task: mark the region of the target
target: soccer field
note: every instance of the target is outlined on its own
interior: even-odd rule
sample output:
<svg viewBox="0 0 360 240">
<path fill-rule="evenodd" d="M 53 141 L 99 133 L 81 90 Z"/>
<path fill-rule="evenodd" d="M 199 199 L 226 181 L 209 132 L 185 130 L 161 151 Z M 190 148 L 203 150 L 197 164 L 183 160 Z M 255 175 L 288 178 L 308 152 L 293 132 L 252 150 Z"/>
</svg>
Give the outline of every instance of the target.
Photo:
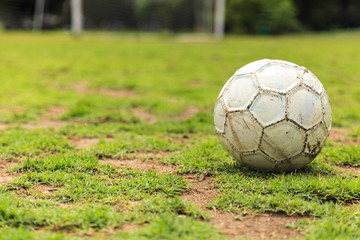
<svg viewBox="0 0 360 240">
<path fill-rule="evenodd" d="M 140 34 L 88 33 L 77 38 L 62 32 L 35 34 L 19 32 L 7 33 L 1 32 L 0 40 L 0 239 L 230 239 L 360 239 L 360 148 L 360 32 L 350 32 L 270 37 L 240 37 L 230 36 L 221 42 L 201 37 Z M 275 174 L 258 172 L 235 163 L 218 141 L 215 133 L 212 113 L 215 101 L 223 85 L 236 69 L 250 62 L 264 58 L 287 60 L 305 66 L 318 77 L 329 94 L 333 115 L 333 128 L 320 155 L 304 169 L 290 173 Z"/>
</svg>

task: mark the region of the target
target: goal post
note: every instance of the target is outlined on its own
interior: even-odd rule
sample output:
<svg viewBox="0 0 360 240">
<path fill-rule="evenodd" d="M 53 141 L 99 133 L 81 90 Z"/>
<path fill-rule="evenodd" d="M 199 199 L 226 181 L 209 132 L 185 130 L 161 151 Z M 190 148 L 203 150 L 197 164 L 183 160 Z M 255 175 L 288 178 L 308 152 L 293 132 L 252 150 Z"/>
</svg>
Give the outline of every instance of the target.
<svg viewBox="0 0 360 240">
<path fill-rule="evenodd" d="M 82 33 L 83 29 L 83 0 L 71 0 L 71 31 L 76 35 L 78 35 Z"/>
<path fill-rule="evenodd" d="M 224 35 L 225 27 L 224 28 L 225 22 L 225 8 L 226 0 L 215 0 L 215 6 L 214 33 L 214 37 L 217 39 L 223 39 Z"/>
<path fill-rule="evenodd" d="M 33 31 L 41 31 L 42 29 L 44 13 L 45 4 L 45 0 L 36 0 L 35 5 L 34 17 L 33 22 Z"/>
</svg>

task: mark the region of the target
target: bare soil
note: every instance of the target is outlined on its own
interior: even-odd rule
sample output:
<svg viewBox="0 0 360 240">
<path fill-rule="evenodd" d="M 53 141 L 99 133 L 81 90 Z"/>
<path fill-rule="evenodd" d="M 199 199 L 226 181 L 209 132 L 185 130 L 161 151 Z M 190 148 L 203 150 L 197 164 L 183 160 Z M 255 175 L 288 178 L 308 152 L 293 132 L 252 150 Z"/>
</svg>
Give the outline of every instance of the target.
<svg viewBox="0 0 360 240">
<path fill-rule="evenodd" d="M 198 175 L 189 174 L 184 176 L 184 177 L 192 187 L 185 192 L 180 198 L 185 199 L 202 208 L 205 210 L 206 208 L 211 202 L 213 200 L 220 196 L 220 194 L 216 189 L 213 178 L 202 175 L 198 176 Z"/>
<path fill-rule="evenodd" d="M 159 160 L 149 159 L 142 160 L 138 159 L 123 159 L 119 160 L 109 159 L 103 159 L 102 162 L 110 164 L 116 167 L 122 167 L 134 170 L 145 171 L 151 171 L 155 170 L 159 173 L 162 174 L 171 173 L 175 173 L 176 170 L 175 167 L 162 164 Z"/>
<path fill-rule="evenodd" d="M 186 109 L 182 112 L 182 113 L 174 117 L 175 120 L 185 120 L 191 117 L 196 114 L 200 111 L 200 109 L 196 107 L 190 107 Z"/>
<path fill-rule="evenodd" d="M 360 177 L 360 167 L 346 166 L 339 166 L 341 169 L 343 173 L 351 173 L 355 174 L 355 175 Z"/>
<path fill-rule="evenodd" d="M 148 124 L 152 124 L 156 122 L 156 117 L 154 116 L 148 111 L 137 108 L 133 108 L 132 110 L 132 114 L 137 117 L 143 120 L 144 120 L 144 122 Z"/>
<path fill-rule="evenodd" d="M 117 98 L 132 97 L 137 97 L 138 95 L 135 91 L 128 89 L 119 89 L 99 88 L 88 88 L 86 83 L 84 82 L 79 82 L 71 85 L 70 88 L 74 90 L 78 93 L 82 95 L 95 94 L 105 95 Z"/>
<path fill-rule="evenodd" d="M 291 238 L 298 239 L 302 237 L 302 233 L 295 229 L 290 228 L 287 226 L 293 224 L 303 218 L 295 216 L 289 216 L 278 214 L 270 214 L 248 215 L 239 217 L 233 213 L 227 213 L 220 211 L 212 211 L 207 208 L 211 203 L 211 201 L 219 197 L 220 193 L 216 189 L 215 183 L 212 177 L 203 175 L 187 174 L 183 176 L 189 183 L 192 187 L 184 192 L 181 198 L 194 204 L 206 211 L 211 216 L 210 223 L 215 227 L 220 229 L 220 232 L 225 234 L 231 238 L 265 239 L 287 239 Z M 137 158 L 116 160 L 112 159 L 106 159 L 102 161 L 117 167 L 125 167 L 142 171 L 148 171 L 155 170 L 160 173 L 176 173 L 176 167 L 164 165 L 160 161 L 155 159 L 159 156 L 159 153 L 152 155 L 152 158 L 148 153 L 147 160 Z"/>
<path fill-rule="evenodd" d="M 77 148 L 85 148 L 90 147 L 96 144 L 100 141 L 98 138 L 83 138 L 73 137 L 69 137 L 70 142 L 75 145 L 76 145 Z"/>
<path fill-rule="evenodd" d="M 69 123 L 68 121 L 64 121 L 58 120 L 57 119 L 67 111 L 67 108 L 60 106 L 53 106 L 44 114 L 39 118 L 39 123 L 35 124 L 36 123 L 22 124 L 22 127 L 29 129 L 44 128 L 53 128 L 56 130 L 58 130 L 63 126 Z"/>
<path fill-rule="evenodd" d="M 17 164 L 17 162 L 15 161 L 8 161 L 0 160 L 0 184 L 4 184 L 11 181 L 16 175 L 15 173 L 9 172 L 8 171 L 10 168 Z"/>
<path fill-rule="evenodd" d="M 39 184 L 41 185 L 36 185 L 35 191 L 36 191 L 43 194 L 48 195 L 52 194 L 53 192 L 57 191 L 57 188 L 51 187 L 52 186 L 45 185 Z"/>
<path fill-rule="evenodd" d="M 340 142 L 344 140 L 346 133 L 347 135 L 348 130 L 340 128 L 332 128 L 331 130 L 328 138 L 333 141 L 336 142 Z"/>
<path fill-rule="evenodd" d="M 226 213 L 222 212 L 220 213 L 216 213 L 210 220 L 211 224 L 215 227 L 219 228 L 221 233 L 223 233 L 232 238 L 260 239 L 288 239 L 290 238 L 299 239 L 302 237 L 302 233 L 298 230 L 287 227 L 289 224 L 293 224 L 300 220 L 302 217 L 297 217 L 281 215 L 277 214 L 270 214 L 248 215 L 239 217 L 235 214 L 231 213 Z"/>
<path fill-rule="evenodd" d="M 343 128 L 332 128 L 329 135 L 329 139 L 335 142 L 341 143 L 347 145 L 355 144 L 358 145 L 360 144 L 360 139 L 352 139 L 349 135 L 349 134 L 351 131 L 351 129 Z"/>
</svg>

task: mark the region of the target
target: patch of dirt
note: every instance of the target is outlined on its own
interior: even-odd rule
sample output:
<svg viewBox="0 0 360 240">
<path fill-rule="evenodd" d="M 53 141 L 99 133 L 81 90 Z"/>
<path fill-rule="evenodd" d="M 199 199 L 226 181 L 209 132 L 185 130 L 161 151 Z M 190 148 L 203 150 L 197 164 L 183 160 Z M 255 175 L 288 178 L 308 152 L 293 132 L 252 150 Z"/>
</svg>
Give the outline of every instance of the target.
<svg viewBox="0 0 360 240">
<path fill-rule="evenodd" d="M 186 109 L 182 112 L 182 113 L 174 117 L 176 118 L 173 119 L 178 120 L 185 120 L 191 117 L 196 114 L 200 111 L 200 109 L 196 107 L 190 107 Z"/>
<path fill-rule="evenodd" d="M 344 140 L 345 136 L 348 131 L 347 129 L 337 128 L 332 128 L 331 130 L 328 138 L 333 141 L 336 142 L 342 142 Z"/>
<path fill-rule="evenodd" d="M 210 222 L 214 227 L 219 228 L 221 232 L 232 238 L 267 239 L 279 239 L 300 238 L 303 234 L 295 229 L 288 228 L 287 226 L 295 223 L 301 219 L 301 217 L 292 217 L 284 215 L 274 214 L 246 215 L 239 218 L 235 213 L 214 212 L 206 208 L 213 200 L 221 195 L 216 189 L 215 183 L 212 177 L 202 175 L 188 174 L 183 176 L 192 187 L 184 192 L 181 198 L 194 204 L 208 212 L 211 217 Z M 160 173 L 176 173 L 176 166 L 166 166 L 156 159 L 162 157 L 164 153 L 134 153 L 134 158 L 130 158 L 117 160 L 111 159 L 105 159 L 101 161 L 117 167 L 125 167 L 142 171 L 150 171 L 155 170 Z M 135 229 L 131 223 L 130 225 L 121 227 L 121 229 L 128 230 Z M 164 154 L 168 155 L 169 153 Z"/>
<path fill-rule="evenodd" d="M 48 195 L 52 194 L 53 192 L 57 191 L 57 189 L 53 187 L 46 185 L 39 184 L 41 185 L 36 185 L 35 190 L 36 191 L 43 194 Z"/>
<path fill-rule="evenodd" d="M 96 144 L 100 141 L 98 138 L 85 138 L 69 137 L 69 139 L 72 144 L 76 145 L 77 148 L 85 148 L 90 147 Z"/>
<path fill-rule="evenodd" d="M 156 122 L 156 118 L 148 111 L 137 108 L 133 108 L 132 111 L 133 115 L 143 120 L 148 124 L 152 124 Z"/>
<path fill-rule="evenodd" d="M 119 227 L 121 228 L 119 229 L 126 231 L 136 230 L 139 229 L 144 225 L 140 224 L 130 223 L 125 223 Z"/>
<path fill-rule="evenodd" d="M 203 84 L 201 80 L 195 80 L 191 82 L 190 85 L 192 87 L 199 87 L 203 85 Z"/>
<path fill-rule="evenodd" d="M 96 88 L 98 89 L 93 89 L 89 91 L 89 93 L 96 94 L 101 94 L 113 97 L 117 97 L 121 98 L 126 97 L 137 97 L 138 95 L 135 91 L 128 89 L 116 89 L 100 88 Z"/>
<path fill-rule="evenodd" d="M 67 108 L 62 106 L 52 106 L 45 114 L 40 117 L 40 120 L 45 120 L 58 118 L 62 115 L 67 111 Z"/>
<path fill-rule="evenodd" d="M 185 192 L 180 198 L 185 199 L 204 209 L 206 208 L 206 206 L 210 204 L 213 199 L 217 198 L 220 194 L 216 189 L 213 178 L 202 175 L 198 176 L 199 175 L 185 175 L 184 177 L 187 181 L 192 187 Z"/>
<path fill-rule="evenodd" d="M 133 170 L 144 171 L 151 171 L 155 170 L 159 173 L 161 174 L 170 173 L 175 173 L 176 169 L 172 166 L 168 166 L 161 163 L 160 161 L 156 160 L 149 160 L 129 159 L 123 159 L 119 160 L 109 159 L 103 159 L 102 162 L 110 164 L 116 167 L 122 168 L 123 167 L 128 168 Z"/>
<path fill-rule="evenodd" d="M 0 130 L 8 128 L 10 125 L 11 124 L 0 123 Z"/>
<path fill-rule="evenodd" d="M 356 175 L 356 176 L 360 176 L 360 167 L 346 166 L 337 166 L 340 167 L 343 173 L 352 173 Z"/>
<path fill-rule="evenodd" d="M 41 122 L 38 124 L 22 124 L 21 126 L 24 128 L 31 130 L 41 128 L 55 128 L 53 129 L 58 130 L 63 126 L 69 123 L 70 122 L 62 121 L 57 121 L 53 120 L 55 121 L 45 121 Z"/>
<path fill-rule="evenodd" d="M 118 98 L 129 97 L 137 97 L 138 95 L 135 91 L 128 89 L 119 89 L 99 88 L 87 88 L 87 84 L 84 82 L 79 82 L 72 84 L 70 87 L 78 93 L 83 95 L 92 94 L 98 94 L 105 95 Z"/>
<path fill-rule="evenodd" d="M 7 171 L 18 162 L 14 161 L 7 161 L 1 160 L 0 163 L 0 184 L 4 184 L 11 181 L 16 175 L 16 173 L 10 172 Z"/>
<path fill-rule="evenodd" d="M 213 226 L 222 229 L 219 231 L 225 234 L 232 238 L 260 239 L 286 239 L 293 238 L 298 239 L 303 235 L 299 230 L 293 229 L 287 227 L 288 224 L 293 224 L 302 219 L 298 217 L 275 214 L 269 214 L 251 215 L 243 216 L 238 219 L 236 214 L 230 213 L 216 213 L 214 217 L 209 220 Z"/>
<path fill-rule="evenodd" d="M 27 124 L 22 124 L 22 127 L 28 129 L 47 128 L 53 128 L 56 130 L 60 129 L 63 126 L 69 123 L 68 121 L 54 120 L 62 115 L 67 111 L 67 108 L 60 106 L 53 106 L 44 114 L 39 118 L 39 123 L 37 124 L 31 124 L 33 123 Z"/>
<path fill-rule="evenodd" d="M 216 189 L 213 178 L 202 175 L 184 175 L 185 179 L 193 186 L 189 189 L 180 197 L 198 206 L 207 212 L 211 216 L 210 222 L 214 227 L 219 228 L 221 233 L 223 233 L 232 238 L 266 239 L 281 239 L 298 238 L 302 236 L 301 232 L 287 227 L 288 224 L 294 224 L 302 218 L 300 217 L 292 217 L 284 215 L 274 214 L 248 215 L 240 218 L 235 214 L 215 211 L 211 211 L 205 208 L 214 200 L 221 195 Z"/>
</svg>

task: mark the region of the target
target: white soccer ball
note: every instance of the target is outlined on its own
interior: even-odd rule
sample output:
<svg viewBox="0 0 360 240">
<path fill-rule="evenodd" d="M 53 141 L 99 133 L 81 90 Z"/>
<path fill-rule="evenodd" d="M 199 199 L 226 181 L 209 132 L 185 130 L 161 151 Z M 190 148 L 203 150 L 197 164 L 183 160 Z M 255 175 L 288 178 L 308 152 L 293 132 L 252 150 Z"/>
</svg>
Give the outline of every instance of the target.
<svg viewBox="0 0 360 240">
<path fill-rule="evenodd" d="M 250 63 L 239 69 L 235 73 L 225 84 L 219 95 L 215 104 L 214 115 L 215 128 L 220 141 L 226 150 L 232 155 L 234 159 L 260 171 L 290 171 L 301 168 L 312 161 L 319 153 L 330 131 L 332 118 L 328 95 L 318 78 L 306 68 L 287 61 L 263 59 Z"/>
</svg>

